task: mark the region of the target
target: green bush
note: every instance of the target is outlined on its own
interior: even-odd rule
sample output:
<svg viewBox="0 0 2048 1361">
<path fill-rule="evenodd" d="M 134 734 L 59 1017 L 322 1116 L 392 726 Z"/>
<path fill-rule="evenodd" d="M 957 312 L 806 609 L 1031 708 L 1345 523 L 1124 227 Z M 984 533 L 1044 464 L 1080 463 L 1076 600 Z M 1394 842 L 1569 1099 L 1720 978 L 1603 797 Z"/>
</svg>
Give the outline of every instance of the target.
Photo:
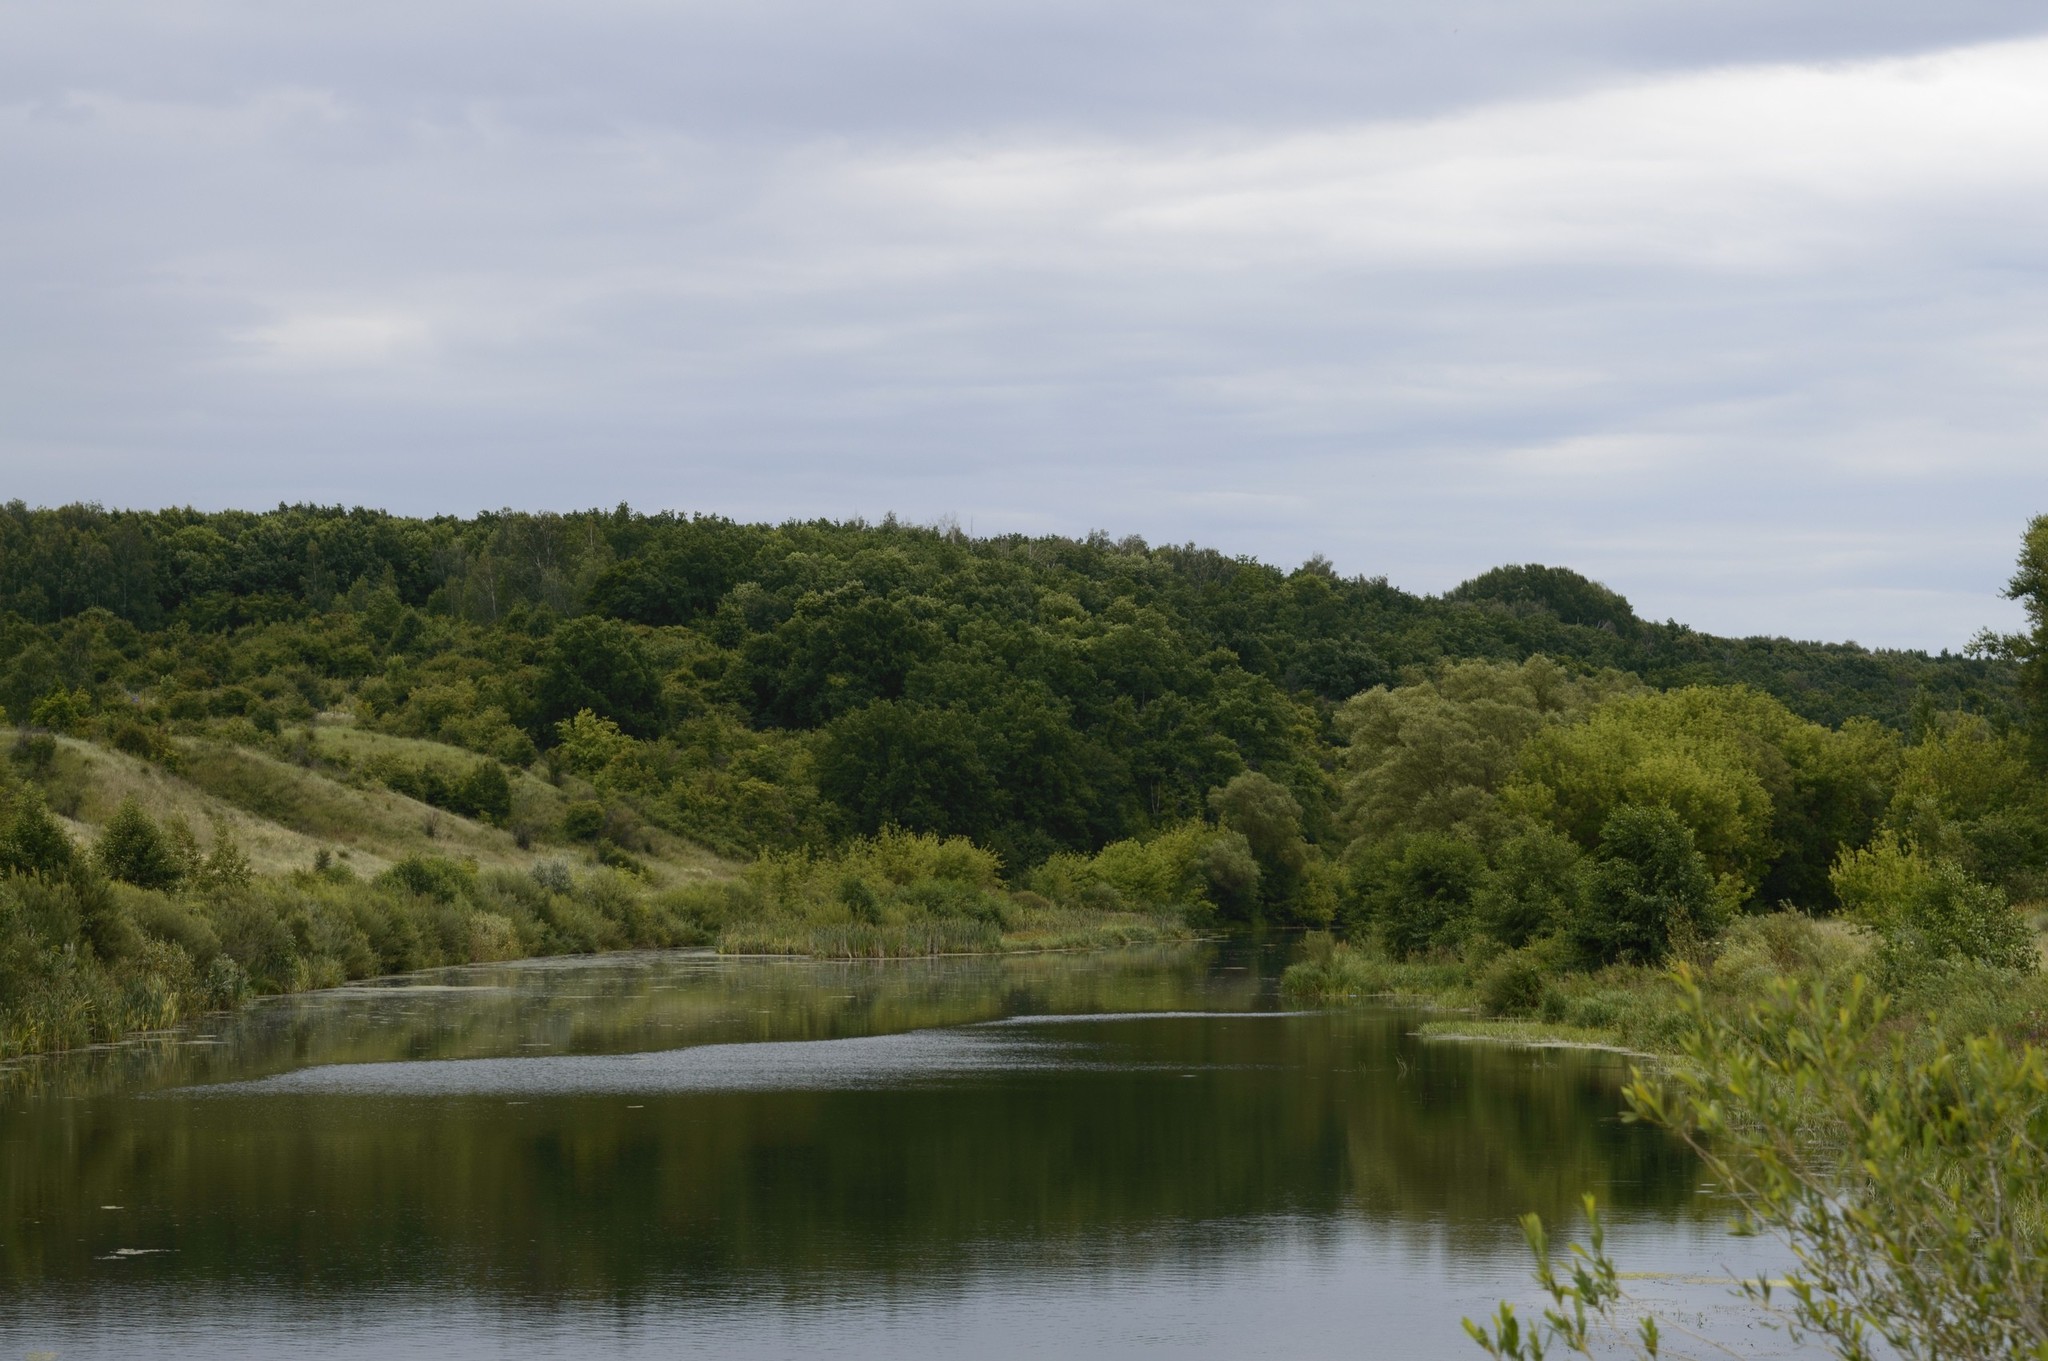
<svg viewBox="0 0 2048 1361">
<path fill-rule="evenodd" d="M 603 804 L 595 800 L 578 800 L 570 803 L 564 810 L 562 821 L 563 834 L 572 840 L 593 841 L 603 832 L 606 819 L 606 812 Z"/>
<path fill-rule="evenodd" d="M 445 858 L 414 855 L 398 861 L 375 880 L 377 884 L 443 902 L 450 902 L 471 896 L 475 871 Z"/>
<path fill-rule="evenodd" d="M 0 837 L 0 872 L 49 876 L 61 875 L 71 868 L 76 858 L 76 851 L 69 837 L 48 812 L 38 791 L 30 787 L 16 792 L 11 814 Z"/>
<path fill-rule="evenodd" d="M 1579 907 L 1571 926 L 1573 938 L 1588 960 L 1598 965 L 1621 961 L 1654 964 L 1666 958 L 1675 943 L 1712 937 L 1722 923 L 1706 861 L 1694 847 L 1692 829 L 1666 806 L 1630 806 L 1616 810 L 1602 827 L 1599 846 L 1587 870 Z"/>
<path fill-rule="evenodd" d="M 1398 959 L 1412 958 L 1433 949 L 1446 949 L 1456 945 L 1472 924 L 1473 899 L 1483 883 L 1486 870 L 1485 859 L 1479 848 L 1461 837 L 1426 832 L 1409 838 L 1395 857 L 1380 870 L 1378 885 L 1369 895 L 1377 931 L 1389 954 Z"/>
<path fill-rule="evenodd" d="M 2011 907 L 2001 889 L 1979 882 L 1953 861 L 1936 860 L 1889 924 L 1880 953 L 1886 977 L 1903 979 L 1922 962 L 1942 960 L 1982 963 L 1996 968 L 2032 971 L 2039 966 L 2032 932 L 2025 918 Z"/>
<path fill-rule="evenodd" d="M 1539 1010 L 1549 983 L 1556 971 L 1553 962 L 1541 951 L 1525 948 L 1507 952 L 1492 960 L 1477 976 L 1476 989 L 1482 1010 L 1489 1016 L 1520 1016 L 1533 1014 Z"/>
<path fill-rule="evenodd" d="M 98 863 L 110 877 L 144 888 L 167 889 L 175 887 L 183 879 L 184 869 L 165 835 L 133 799 L 125 799 L 103 828 L 95 850 Z"/>
</svg>

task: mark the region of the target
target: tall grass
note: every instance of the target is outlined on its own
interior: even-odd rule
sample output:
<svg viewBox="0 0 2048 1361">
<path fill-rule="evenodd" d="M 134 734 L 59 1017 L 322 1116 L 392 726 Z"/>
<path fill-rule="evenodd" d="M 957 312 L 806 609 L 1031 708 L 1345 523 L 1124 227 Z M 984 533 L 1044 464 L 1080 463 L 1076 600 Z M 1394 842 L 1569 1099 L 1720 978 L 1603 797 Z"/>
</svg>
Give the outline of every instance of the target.
<svg viewBox="0 0 2048 1361">
<path fill-rule="evenodd" d="M 535 873 L 477 870 L 458 862 L 416 856 L 369 881 L 337 867 L 215 891 L 148 891 L 108 881 L 84 865 L 61 876 L 10 875 L 0 879 L 0 1056 L 73 1048 L 169 1025 L 205 1011 L 236 1006 L 251 995 L 295 991 L 436 966 L 639 947 L 709 944 L 713 932 L 683 902 L 654 895 L 611 870 L 575 874 L 556 864 Z"/>
<path fill-rule="evenodd" d="M 1082 948 L 1184 939 L 1190 934 L 1178 915 L 1112 910 L 1085 903 L 1062 904 L 1032 892 L 1010 892 L 1003 887 L 998 857 L 964 839 L 886 830 L 876 837 L 857 839 L 832 852 L 803 851 L 765 855 L 735 881 L 702 885 L 676 894 L 673 901 L 694 920 L 718 923 L 718 949 L 730 954 L 788 954 L 841 959 L 907 957 L 1006 950 Z"/>
</svg>

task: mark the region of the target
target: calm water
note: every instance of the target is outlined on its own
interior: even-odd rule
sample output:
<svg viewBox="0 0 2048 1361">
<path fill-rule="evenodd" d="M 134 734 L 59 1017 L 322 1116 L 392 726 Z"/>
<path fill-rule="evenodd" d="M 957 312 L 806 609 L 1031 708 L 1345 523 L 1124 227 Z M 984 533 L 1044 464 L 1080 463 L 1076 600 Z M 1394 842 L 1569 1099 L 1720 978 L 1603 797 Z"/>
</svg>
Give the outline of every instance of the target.
<svg viewBox="0 0 2048 1361">
<path fill-rule="evenodd" d="M 1478 1357 L 1457 1320 L 1529 1291 L 1516 1214 L 1566 1219 L 1585 1188 L 1611 1206 L 1624 1265 L 1653 1272 L 1641 1292 L 1745 1354 L 1784 1355 L 1708 1278 L 1768 1264 L 1767 1249 L 1723 1235 L 1690 1157 L 1662 1136 L 1615 1119 L 1623 1065 L 1609 1056 L 1422 1042 L 1399 1011 L 1285 1014 L 1277 997 L 1279 949 L 1203 947 L 1174 951 L 844 966 L 668 954 L 458 970 L 272 1003 L 188 1032 L 20 1069 L 0 1079 L 0 1356 L 119 1357 L 845 1357 L 849 1358 Z"/>
</svg>

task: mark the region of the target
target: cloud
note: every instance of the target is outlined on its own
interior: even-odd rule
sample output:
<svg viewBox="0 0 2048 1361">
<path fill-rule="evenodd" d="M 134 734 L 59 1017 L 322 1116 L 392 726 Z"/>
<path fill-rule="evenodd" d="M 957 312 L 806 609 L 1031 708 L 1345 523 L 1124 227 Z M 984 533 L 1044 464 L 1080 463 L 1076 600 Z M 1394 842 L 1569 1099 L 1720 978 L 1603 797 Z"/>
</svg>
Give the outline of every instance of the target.
<svg viewBox="0 0 2048 1361">
<path fill-rule="evenodd" d="M 1344 569 L 1438 590 L 1499 561 L 1558 560 L 1599 574 L 1646 609 L 1716 628 L 1944 645 L 2007 616 L 1997 596 L 2026 513 L 2047 508 L 2048 50 L 2023 6 L 1862 4 L 1853 11 L 1675 4 L 1648 11 L 1591 0 L 1367 11 L 1338 5 L 897 3 L 855 11 L 784 0 L 765 6 L 515 5 L 241 11 L 211 0 L 142 8 L 89 1 L 25 18 L 0 63 L 0 173 L 17 192 L 0 229 L 0 472 L 26 498 L 255 504 L 315 495 L 418 511 L 630 501 L 753 516 L 956 513 L 982 531 L 1108 528 L 1295 562 L 1322 550 Z"/>
<path fill-rule="evenodd" d="M 430 339 L 430 328 L 422 318 L 400 314 L 365 314 L 309 312 L 286 315 L 273 322 L 241 331 L 234 338 L 249 351 L 253 362 L 268 366 L 311 369 L 348 368 L 382 365 L 416 355 L 427 347 Z"/>
</svg>

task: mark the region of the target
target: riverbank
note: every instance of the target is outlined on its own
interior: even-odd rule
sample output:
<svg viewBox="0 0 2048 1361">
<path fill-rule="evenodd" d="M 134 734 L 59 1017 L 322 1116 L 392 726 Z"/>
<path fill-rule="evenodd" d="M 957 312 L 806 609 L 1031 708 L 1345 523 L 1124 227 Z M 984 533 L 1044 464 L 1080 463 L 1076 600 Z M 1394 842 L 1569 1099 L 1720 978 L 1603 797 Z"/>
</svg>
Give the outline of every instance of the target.
<svg viewBox="0 0 2048 1361">
<path fill-rule="evenodd" d="M 1347 944 L 1312 935 L 1303 958 L 1282 976 L 1283 996 L 1299 1004 L 1328 1006 L 1401 1004 L 1444 1012 L 1418 1029 L 1425 1038 L 1543 1047 L 1599 1048 L 1640 1055 L 1671 1054 L 1688 1027 L 1682 994 L 1669 966 L 1614 965 L 1595 970 L 1576 969 L 1541 945 L 1512 952 L 1478 946 L 1465 957 L 1397 962 L 1369 943 Z M 1876 932 L 1850 923 L 1785 912 L 1739 918 L 1715 941 L 1695 943 L 1673 962 L 1689 966 L 1710 1006 L 1733 1014 L 1763 1001 L 1780 978 L 1844 988 L 1858 974 L 1874 981 L 1889 997 L 1891 1024 L 1933 1044 L 1987 1032 L 2039 1043 L 2048 1031 L 2048 980 L 2037 970 L 2006 969 L 1968 960 L 1915 958 L 1887 948 Z"/>
<path fill-rule="evenodd" d="M 878 905 L 872 921 L 854 921 L 827 905 L 766 904 L 748 894 L 743 880 L 656 891 L 614 870 L 573 871 L 556 864 L 529 875 L 416 857 L 369 881 L 332 868 L 200 894 L 148 891 L 82 874 L 51 880 L 18 876 L 0 882 L 0 1060 L 74 1049 L 168 1028 L 210 1012 L 235 1011 L 256 998 L 300 993 L 437 967 L 597 955 L 646 948 L 709 947 L 722 954 L 851 960 L 1083 950 L 1192 940 L 1195 934 L 1179 918 L 1058 906 L 1028 895 L 978 894 L 956 915 L 943 903 Z"/>
<path fill-rule="evenodd" d="M 1003 885 L 995 858 L 962 841 L 893 833 L 818 854 L 787 854 L 677 883 L 651 871 L 547 858 L 525 868 L 413 853 L 368 878 L 337 856 L 283 875 L 255 875 L 223 827 L 205 854 L 138 816 L 129 819 L 166 871 L 149 886 L 110 877 L 98 861 L 77 854 L 29 872 L 0 876 L 0 1058 L 62 1051 L 169 1027 L 206 1012 L 236 1010 L 252 998 L 297 993 L 430 968 L 652 948 L 709 947 L 728 955 L 776 955 L 848 960 L 1093 949 L 1194 939 L 1186 914 L 1060 901 Z"/>
</svg>

